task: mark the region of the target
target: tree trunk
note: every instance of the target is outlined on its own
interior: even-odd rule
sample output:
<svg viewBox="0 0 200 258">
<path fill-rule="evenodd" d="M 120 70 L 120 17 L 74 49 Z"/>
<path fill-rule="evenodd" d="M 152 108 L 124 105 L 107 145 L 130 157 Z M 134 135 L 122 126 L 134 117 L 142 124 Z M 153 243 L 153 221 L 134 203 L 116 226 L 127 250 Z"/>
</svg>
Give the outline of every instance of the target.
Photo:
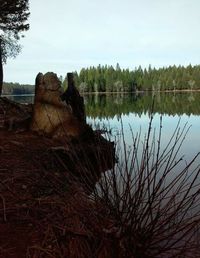
<svg viewBox="0 0 200 258">
<path fill-rule="evenodd" d="M 1 37 L 0 40 L 0 97 L 2 93 L 3 81 L 3 71 L 2 56 L 2 46 Z"/>
<path fill-rule="evenodd" d="M 62 101 L 66 101 L 67 104 L 71 106 L 73 113 L 78 119 L 83 121 L 86 122 L 86 118 L 84 105 L 84 101 L 83 97 L 80 96 L 79 92 L 75 86 L 74 78 L 73 73 L 67 73 L 68 85 L 68 87 L 61 97 Z"/>
</svg>

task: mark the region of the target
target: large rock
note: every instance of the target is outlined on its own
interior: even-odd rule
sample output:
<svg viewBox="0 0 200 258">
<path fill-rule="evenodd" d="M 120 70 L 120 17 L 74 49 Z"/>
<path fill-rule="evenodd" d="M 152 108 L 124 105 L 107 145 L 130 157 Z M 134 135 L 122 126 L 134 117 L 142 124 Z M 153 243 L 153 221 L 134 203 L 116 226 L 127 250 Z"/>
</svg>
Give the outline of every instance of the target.
<svg viewBox="0 0 200 258">
<path fill-rule="evenodd" d="M 61 87 L 61 83 L 57 77 L 56 73 L 49 72 L 45 74 L 39 73 L 36 78 L 34 107 L 32 121 L 31 126 L 31 130 L 35 131 L 41 134 L 48 135 L 55 138 L 60 138 L 66 136 L 71 136 L 76 137 L 80 136 L 85 129 L 85 124 L 77 119 L 74 115 L 71 107 L 61 100 L 60 96 L 64 93 Z"/>
</svg>

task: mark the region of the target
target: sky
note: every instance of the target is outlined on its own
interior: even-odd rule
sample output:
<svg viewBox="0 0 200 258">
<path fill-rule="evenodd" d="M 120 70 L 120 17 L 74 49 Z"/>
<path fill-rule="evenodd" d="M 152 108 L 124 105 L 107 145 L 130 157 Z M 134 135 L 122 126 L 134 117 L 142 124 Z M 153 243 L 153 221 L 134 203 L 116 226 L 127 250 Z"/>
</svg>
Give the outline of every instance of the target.
<svg viewBox="0 0 200 258">
<path fill-rule="evenodd" d="M 22 51 L 15 59 L 8 59 L 7 63 L 4 67 L 4 81 L 34 84 L 37 73 L 40 72 L 44 73 L 52 71 L 65 77 L 67 72 L 76 71 L 80 71 L 80 68 L 107 64 L 115 67 L 118 62 L 122 68 L 128 68 L 132 70 L 140 65 L 144 68 L 151 64 L 152 67 L 160 67 L 172 65 L 193 65 L 200 64 L 200 35 L 199 31 L 200 25 L 200 0 L 107 0 L 30 0 L 30 30 L 24 33 L 25 37 L 20 40 L 20 44 L 23 46 Z"/>
</svg>

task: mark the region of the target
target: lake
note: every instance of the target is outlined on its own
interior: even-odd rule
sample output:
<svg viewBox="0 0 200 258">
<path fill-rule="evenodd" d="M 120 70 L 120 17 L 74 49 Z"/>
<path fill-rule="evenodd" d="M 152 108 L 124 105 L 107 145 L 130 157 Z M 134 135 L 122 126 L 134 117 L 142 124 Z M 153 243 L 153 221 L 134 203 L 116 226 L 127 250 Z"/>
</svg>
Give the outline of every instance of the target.
<svg viewBox="0 0 200 258">
<path fill-rule="evenodd" d="M 152 110 L 153 116 L 152 129 L 156 129 L 158 134 L 160 123 L 160 118 L 162 115 L 162 147 L 167 144 L 177 125 L 179 120 L 181 129 L 187 123 L 190 128 L 182 147 L 180 151 L 180 155 L 184 155 L 187 161 L 191 159 L 196 153 L 200 151 L 200 92 L 186 92 L 182 93 L 150 93 L 128 94 L 97 94 L 99 95 L 92 94 L 84 95 L 84 99 L 85 103 L 88 123 L 97 128 L 106 128 L 110 130 L 113 138 L 118 135 L 121 129 L 123 123 L 123 129 L 125 141 L 127 145 L 132 145 L 132 138 L 131 129 L 134 136 L 140 131 L 141 142 L 144 138 L 144 136 L 148 129 L 152 107 L 152 103 L 154 102 L 153 111 Z M 34 95 L 24 95 L 20 96 L 9 96 L 7 97 L 17 102 L 26 103 L 33 103 L 34 99 Z"/>
<path fill-rule="evenodd" d="M 131 126 L 134 136 L 141 130 L 141 139 L 143 139 L 149 125 L 151 111 L 153 102 L 154 100 L 153 115 L 153 119 L 152 128 L 158 131 L 160 123 L 160 118 L 162 115 L 162 145 L 164 146 L 169 140 L 177 125 L 179 120 L 181 129 L 187 123 L 190 128 L 186 138 L 181 149 L 180 154 L 185 155 L 186 160 L 191 159 L 196 153 L 200 151 L 200 146 L 199 142 L 200 138 L 200 93 L 190 92 L 192 93 L 172 93 L 125 95 L 89 95 L 85 96 L 86 109 L 89 123 L 94 124 L 100 124 L 100 127 L 105 126 L 110 129 L 116 134 L 121 128 L 121 121 L 123 125 L 125 140 L 128 145 L 132 145 L 132 135 L 130 129 Z"/>
</svg>

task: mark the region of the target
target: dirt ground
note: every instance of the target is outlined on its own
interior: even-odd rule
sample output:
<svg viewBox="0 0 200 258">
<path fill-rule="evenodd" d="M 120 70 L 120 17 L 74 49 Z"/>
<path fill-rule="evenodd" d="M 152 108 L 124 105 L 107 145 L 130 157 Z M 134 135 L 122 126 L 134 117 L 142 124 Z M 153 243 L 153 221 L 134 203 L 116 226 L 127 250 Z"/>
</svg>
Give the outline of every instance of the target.
<svg viewBox="0 0 200 258">
<path fill-rule="evenodd" d="M 0 258 L 33 258 L 53 257 L 57 258 L 61 257 L 111 257 L 105 250 L 104 237 L 101 237 L 103 228 L 109 227 L 110 222 L 105 212 L 95 206 L 93 202 L 78 183 L 74 180 L 69 180 L 68 174 L 62 167 L 56 166 L 52 158 L 52 153 L 48 150 L 60 146 L 66 146 L 62 142 L 45 137 L 39 136 L 30 132 L 24 132 L 18 133 L 1 130 L 0 133 L 0 236 Z M 109 247 L 110 243 L 107 240 L 108 250 L 114 250 Z"/>
<path fill-rule="evenodd" d="M 5 258 L 13 257 L 18 258 L 26 257 L 27 250 L 28 246 L 34 245 L 35 241 L 37 242 L 40 237 L 40 233 L 38 229 L 31 220 L 36 218 L 26 213 L 30 207 L 28 209 L 28 205 L 37 202 L 36 197 L 37 191 L 41 185 L 42 178 L 45 175 L 42 173 L 41 157 L 47 151 L 48 147 L 57 146 L 61 143 L 57 141 L 53 141 L 50 139 L 37 136 L 29 132 L 20 133 L 16 133 L 5 131 L 0 131 L 0 209 L 0 257 Z"/>
<path fill-rule="evenodd" d="M 18 104 L 1 97 L 0 99 L 0 217 L 0 258 L 46 258 L 50 257 L 61 258 L 68 257 L 75 258 L 96 258 L 110 257 L 106 250 L 111 250 L 109 240 L 105 246 L 103 229 L 109 227 L 110 221 L 103 207 L 90 198 L 90 194 L 101 174 L 112 167 L 115 161 L 114 154 L 114 144 L 108 141 L 88 127 L 88 132 L 79 139 L 54 139 L 31 132 L 29 127 L 30 119 L 23 119 L 32 116 L 32 106 Z M 12 121 L 17 121 L 15 127 Z"/>
</svg>

